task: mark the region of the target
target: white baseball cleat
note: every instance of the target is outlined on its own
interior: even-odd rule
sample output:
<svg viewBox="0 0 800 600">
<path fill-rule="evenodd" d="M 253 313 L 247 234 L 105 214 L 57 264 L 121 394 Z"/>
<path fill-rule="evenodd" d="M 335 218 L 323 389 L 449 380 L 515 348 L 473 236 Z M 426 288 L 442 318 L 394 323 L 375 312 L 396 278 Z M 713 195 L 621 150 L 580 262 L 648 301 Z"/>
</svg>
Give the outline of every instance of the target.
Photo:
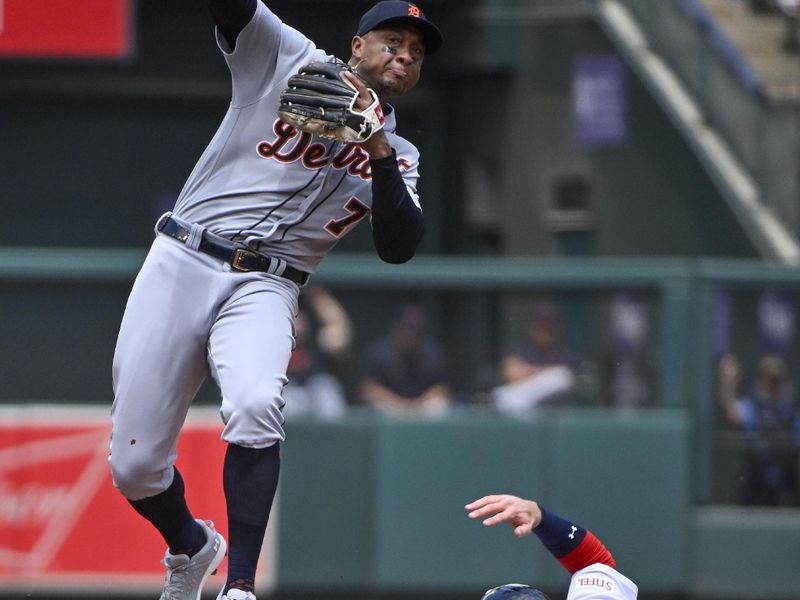
<svg viewBox="0 0 800 600">
<path fill-rule="evenodd" d="M 164 587 L 159 600 L 200 600 L 203 586 L 209 576 L 214 573 L 226 554 L 226 543 L 223 537 L 215 530 L 212 522 L 196 520 L 203 527 L 207 537 L 207 542 L 200 551 L 191 558 L 184 554 L 172 555 L 168 549 L 162 562 L 167 568 Z"/>
<path fill-rule="evenodd" d="M 246 592 L 238 589 L 232 588 L 225 594 L 221 591 L 216 600 L 257 600 L 254 594 L 250 592 Z"/>
</svg>

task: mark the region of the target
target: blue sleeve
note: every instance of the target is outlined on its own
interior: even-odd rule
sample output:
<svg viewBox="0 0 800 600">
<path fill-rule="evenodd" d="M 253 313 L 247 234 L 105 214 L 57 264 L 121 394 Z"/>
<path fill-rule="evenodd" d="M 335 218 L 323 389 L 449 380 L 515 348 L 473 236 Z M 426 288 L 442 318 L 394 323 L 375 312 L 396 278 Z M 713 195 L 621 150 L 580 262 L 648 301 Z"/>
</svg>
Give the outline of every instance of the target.
<svg viewBox="0 0 800 600">
<path fill-rule="evenodd" d="M 565 519 L 541 507 L 542 521 L 533 531 L 545 547 L 557 558 L 563 557 L 575 550 L 587 535 L 587 531 L 580 525 Z"/>
<path fill-rule="evenodd" d="M 372 175 L 372 222 L 373 242 L 380 259 L 388 263 L 399 264 L 406 262 L 412 258 L 424 234 L 424 222 L 422 213 L 408 192 L 398 166 L 396 153 L 393 149 L 391 155 L 385 158 L 370 160 Z"/>
</svg>

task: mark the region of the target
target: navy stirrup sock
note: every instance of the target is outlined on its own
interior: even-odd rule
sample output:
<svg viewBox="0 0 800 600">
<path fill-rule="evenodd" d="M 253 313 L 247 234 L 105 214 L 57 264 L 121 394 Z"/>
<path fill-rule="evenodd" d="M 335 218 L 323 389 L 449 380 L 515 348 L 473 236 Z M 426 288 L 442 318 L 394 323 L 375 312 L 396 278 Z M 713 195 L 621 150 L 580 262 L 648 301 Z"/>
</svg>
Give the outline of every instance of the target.
<svg viewBox="0 0 800 600">
<path fill-rule="evenodd" d="M 208 541 L 204 530 L 193 518 L 185 501 L 185 489 L 183 480 L 177 468 L 174 468 L 174 475 L 172 483 L 165 491 L 157 495 L 138 500 L 128 500 L 132 507 L 141 515 L 153 524 L 160 533 L 168 545 L 171 554 L 186 554 L 191 557 L 199 551 Z"/>
<path fill-rule="evenodd" d="M 225 588 L 226 593 L 231 587 L 253 592 L 257 564 L 278 482 L 280 467 L 280 445 L 276 443 L 269 447 L 258 449 L 229 444 L 226 452 L 223 474 L 223 484 L 227 505 L 229 545 L 227 582 Z"/>
</svg>

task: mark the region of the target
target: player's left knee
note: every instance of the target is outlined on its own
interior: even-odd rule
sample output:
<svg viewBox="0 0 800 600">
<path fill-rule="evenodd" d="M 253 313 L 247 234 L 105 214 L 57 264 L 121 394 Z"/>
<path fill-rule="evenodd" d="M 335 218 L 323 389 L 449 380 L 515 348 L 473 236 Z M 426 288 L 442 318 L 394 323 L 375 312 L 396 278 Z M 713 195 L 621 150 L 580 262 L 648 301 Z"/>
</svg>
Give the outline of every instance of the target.
<svg viewBox="0 0 800 600">
<path fill-rule="evenodd" d="M 121 452 L 112 453 L 109 458 L 113 484 L 124 497 L 130 500 L 135 500 L 160 493 L 168 487 L 170 471 L 162 467 L 158 467 L 159 462 L 153 457 L 141 457 L 137 455 L 124 456 Z"/>
</svg>

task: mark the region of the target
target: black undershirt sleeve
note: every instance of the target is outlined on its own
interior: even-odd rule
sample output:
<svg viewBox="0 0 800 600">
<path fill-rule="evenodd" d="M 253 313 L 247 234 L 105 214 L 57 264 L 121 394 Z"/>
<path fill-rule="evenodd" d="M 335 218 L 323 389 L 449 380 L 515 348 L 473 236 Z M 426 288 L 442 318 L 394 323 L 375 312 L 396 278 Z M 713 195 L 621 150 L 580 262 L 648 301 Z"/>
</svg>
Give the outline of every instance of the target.
<svg viewBox="0 0 800 600">
<path fill-rule="evenodd" d="M 217 27 L 225 38 L 232 49 L 235 48 L 236 39 L 244 27 L 248 24 L 255 14 L 257 0 L 207 0 L 210 11 Z"/>
<path fill-rule="evenodd" d="M 373 242 L 379 257 L 387 263 L 396 264 L 404 263 L 412 258 L 424 234 L 424 222 L 421 210 L 415 204 L 406 187 L 398 166 L 396 153 L 393 149 L 389 157 L 370 160 L 372 175 L 372 224 Z"/>
</svg>

